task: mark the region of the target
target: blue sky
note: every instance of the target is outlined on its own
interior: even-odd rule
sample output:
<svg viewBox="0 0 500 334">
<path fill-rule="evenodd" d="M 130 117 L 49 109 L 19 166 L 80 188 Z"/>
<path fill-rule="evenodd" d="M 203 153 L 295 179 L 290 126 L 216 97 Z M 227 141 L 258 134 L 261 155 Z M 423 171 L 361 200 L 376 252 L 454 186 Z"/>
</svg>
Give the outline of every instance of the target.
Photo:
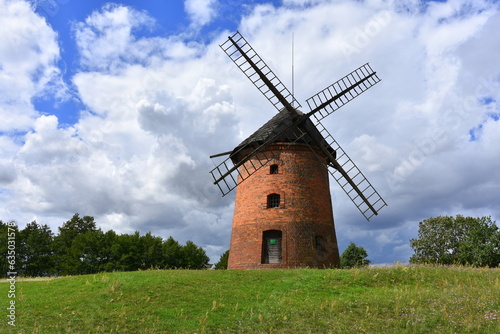
<svg viewBox="0 0 500 334">
<path fill-rule="evenodd" d="M 157 1 L 105 1 L 47 0 L 36 1 L 0 0 L 0 200 L 0 220 L 15 220 L 21 227 L 33 220 L 50 225 L 54 230 L 75 213 L 94 216 L 102 230 L 112 229 L 120 233 L 146 232 L 183 241 L 192 240 L 203 247 L 214 262 L 229 246 L 234 194 L 221 198 L 208 173 L 213 166 L 209 155 L 230 150 L 275 114 L 274 109 L 217 46 L 237 29 L 242 33 L 287 87 L 291 88 L 291 39 L 294 34 L 295 96 L 303 106 L 306 99 L 368 61 L 383 81 L 322 122 L 390 205 L 368 223 L 332 179 L 330 183 L 337 234 L 341 251 L 352 241 L 366 248 L 372 263 L 407 261 L 411 254 L 409 239 L 417 236 L 418 221 L 440 215 L 500 216 L 500 118 L 500 64 L 497 58 L 500 48 L 500 9 L 497 1 L 361 1 L 337 0 L 230 1 L 214 0 Z"/>
</svg>

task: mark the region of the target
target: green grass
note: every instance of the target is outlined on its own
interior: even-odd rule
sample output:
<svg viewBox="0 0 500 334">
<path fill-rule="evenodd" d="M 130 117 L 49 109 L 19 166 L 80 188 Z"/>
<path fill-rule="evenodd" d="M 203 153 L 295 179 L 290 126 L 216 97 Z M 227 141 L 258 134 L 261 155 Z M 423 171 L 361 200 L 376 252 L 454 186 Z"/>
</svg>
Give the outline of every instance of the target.
<svg viewBox="0 0 500 334">
<path fill-rule="evenodd" d="M 253 271 L 188 271 L 182 270 L 104 273 L 95 275 L 77 276 L 43 280 L 17 279 L 17 313 L 15 330 L 6 325 L 6 317 L 2 316 L 0 332 L 25 333 L 402 333 L 500 333 L 500 269 L 478 269 L 457 267 L 393 266 L 395 267 L 342 270 L 322 270 L 308 269 Z M 8 283 L 0 283 L 2 308 L 6 309 Z"/>
</svg>

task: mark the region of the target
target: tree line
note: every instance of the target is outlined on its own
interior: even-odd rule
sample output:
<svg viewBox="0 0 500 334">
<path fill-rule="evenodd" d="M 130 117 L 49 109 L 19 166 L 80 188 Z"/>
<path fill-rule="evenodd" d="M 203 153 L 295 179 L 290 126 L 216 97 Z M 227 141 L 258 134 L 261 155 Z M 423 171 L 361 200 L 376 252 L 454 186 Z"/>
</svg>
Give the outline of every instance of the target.
<svg viewBox="0 0 500 334">
<path fill-rule="evenodd" d="M 5 276 L 9 269 L 7 257 L 9 251 L 7 236 L 9 231 L 15 230 L 15 269 L 18 276 L 32 277 L 41 276 L 90 274 L 100 272 L 145 270 L 153 268 L 158 269 L 202 269 L 207 266 L 209 259 L 204 250 L 191 241 L 187 241 L 183 246 L 171 237 L 166 240 L 148 233 L 141 236 L 138 231 L 133 234 L 118 234 L 112 230 L 105 232 L 98 228 L 92 216 L 82 216 L 76 214 L 59 228 L 59 234 L 55 236 L 48 225 L 41 225 L 34 221 L 26 225 L 24 229 L 20 230 L 13 224 L 8 224 L 0 221 L 0 253 L 2 257 L 0 268 L 1 275 Z"/>
<path fill-rule="evenodd" d="M 30 223 L 22 230 L 18 230 L 16 224 L 8 224 L 0 221 L 0 271 L 2 277 L 10 270 L 8 260 L 9 249 L 8 236 L 10 231 L 15 230 L 15 269 L 19 276 L 35 277 L 40 276 L 90 274 L 99 272 L 144 270 L 153 268 L 158 269 L 202 269 L 207 266 L 209 259 L 203 249 L 189 240 L 184 246 L 170 237 L 166 240 L 148 233 L 142 236 L 138 233 L 117 235 L 113 230 L 105 232 L 97 227 L 93 217 L 76 214 L 59 228 L 59 234 L 55 235 L 47 225 L 41 225 L 34 221 Z M 465 217 L 458 214 L 456 217 L 442 216 L 426 219 L 419 223 L 418 237 L 410 240 L 410 245 L 414 252 L 409 263 L 440 264 L 444 265 L 457 264 L 484 267 L 500 267 L 500 230 L 491 217 Z M 364 248 L 351 243 L 341 255 L 341 268 L 362 267 L 370 263 Z M 229 251 L 225 251 L 214 269 L 226 269 Z"/>
</svg>

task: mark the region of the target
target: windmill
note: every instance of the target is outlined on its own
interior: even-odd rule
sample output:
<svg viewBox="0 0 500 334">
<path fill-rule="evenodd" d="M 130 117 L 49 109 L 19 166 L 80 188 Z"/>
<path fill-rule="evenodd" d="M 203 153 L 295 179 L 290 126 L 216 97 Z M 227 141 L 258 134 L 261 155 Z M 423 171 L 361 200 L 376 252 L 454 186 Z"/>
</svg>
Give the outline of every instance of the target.
<svg viewBox="0 0 500 334">
<path fill-rule="evenodd" d="M 303 266 L 338 266 L 339 259 L 328 180 L 329 172 L 367 220 L 376 215 L 387 204 L 320 121 L 380 81 L 368 63 L 361 66 L 305 101 L 310 111 L 306 113 L 301 111 L 301 105 L 239 32 L 231 36 L 220 47 L 279 112 L 254 133 L 231 151 L 214 155 L 210 158 L 226 157 L 210 172 L 223 197 L 237 187 L 228 269 Z"/>
</svg>

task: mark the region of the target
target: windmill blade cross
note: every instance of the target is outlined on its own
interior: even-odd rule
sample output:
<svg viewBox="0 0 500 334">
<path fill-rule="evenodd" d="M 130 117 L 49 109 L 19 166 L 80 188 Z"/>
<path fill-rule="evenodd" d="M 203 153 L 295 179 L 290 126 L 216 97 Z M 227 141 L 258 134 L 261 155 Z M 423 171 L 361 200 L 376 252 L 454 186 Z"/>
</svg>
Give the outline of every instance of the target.
<svg viewBox="0 0 500 334">
<path fill-rule="evenodd" d="M 292 113 L 295 106 L 301 107 L 292 94 L 284 85 L 268 66 L 239 32 L 236 32 L 233 36 L 229 36 L 227 41 L 220 45 L 222 49 L 237 66 L 269 101 L 274 105 L 278 111 L 284 108 Z"/>
<path fill-rule="evenodd" d="M 306 100 L 307 103 L 311 111 L 307 115 L 314 115 L 318 121 L 324 118 L 355 98 L 368 89 L 381 81 L 368 63 L 366 63 L 310 98 Z"/>
<path fill-rule="evenodd" d="M 214 155 L 212 158 L 230 154 L 227 158 L 216 166 L 211 172 L 214 182 L 219 188 L 224 196 L 268 163 L 291 145 L 298 142 L 309 146 L 319 159 L 327 159 L 328 170 L 367 220 L 374 216 L 387 204 L 331 135 L 320 121 L 379 82 L 381 81 L 368 63 L 361 66 L 307 100 L 310 112 L 304 114 L 296 109 L 300 104 L 238 31 L 233 36 L 229 36 L 227 41 L 219 46 L 280 113 L 263 126 L 251 137 L 253 141 L 245 141 L 232 151 Z M 314 125 L 310 119 L 311 115 L 316 121 Z"/>
</svg>

